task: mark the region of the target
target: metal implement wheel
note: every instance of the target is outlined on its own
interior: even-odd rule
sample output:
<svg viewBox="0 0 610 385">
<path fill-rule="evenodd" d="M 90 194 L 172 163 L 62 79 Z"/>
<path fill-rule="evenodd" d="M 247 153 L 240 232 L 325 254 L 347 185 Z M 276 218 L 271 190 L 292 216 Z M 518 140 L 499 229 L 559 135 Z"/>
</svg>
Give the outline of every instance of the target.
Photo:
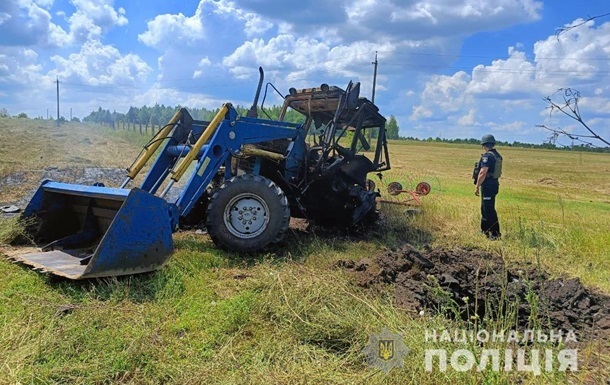
<svg viewBox="0 0 610 385">
<path fill-rule="evenodd" d="M 401 184 L 398 182 L 392 182 L 388 185 L 387 189 L 388 193 L 393 196 L 398 195 L 402 192 L 403 188 Z"/>
<path fill-rule="evenodd" d="M 425 182 L 420 182 L 416 187 L 416 193 L 424 196 L 429 194 L 431 190 L 431 187 L 429 183 Z"/>
<path fill-rule="evenodd" d="M 229 180 L 216 190 L 210 200 L 206 215 L 206 225 L 209 234 L 216 245 L 225 249 L 241 252 L 251 252 L 259 250 L 272 243 L 276 243 L 282 240 L 289 223 L 290 213 L 287 199 L 281 189 L 273 182 L 265 177 L 246 174 Z"/>
</svg>

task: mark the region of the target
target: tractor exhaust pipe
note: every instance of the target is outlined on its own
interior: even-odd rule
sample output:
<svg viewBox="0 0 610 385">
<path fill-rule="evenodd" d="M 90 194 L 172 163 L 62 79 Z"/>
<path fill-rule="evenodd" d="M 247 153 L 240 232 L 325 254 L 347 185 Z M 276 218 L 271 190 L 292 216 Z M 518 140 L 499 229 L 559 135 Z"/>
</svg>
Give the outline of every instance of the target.
<svg viewBox="0 0 610 385">
<path fill-rule="evenodd" d="M 263 67 L 259 67 L 259 80 L 257 89 L 252 107 L 248 111 L 246 115 L 247 117 L 256 118 L 258 117 L 258 113 L 257 109 L 258 101 L 262 87 L 262 85 L 264 78 L 264 72 L 262 68 Z"/>
</svg>

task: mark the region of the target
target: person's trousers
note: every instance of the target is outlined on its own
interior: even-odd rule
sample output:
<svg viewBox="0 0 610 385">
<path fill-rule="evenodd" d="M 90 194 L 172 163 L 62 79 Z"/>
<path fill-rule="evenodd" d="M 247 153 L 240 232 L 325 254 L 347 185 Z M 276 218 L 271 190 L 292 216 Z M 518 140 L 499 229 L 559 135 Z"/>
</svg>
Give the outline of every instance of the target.
<svg viewBox="0 0 610 385">
<path fill-rule="evenodd" d="M 497 179 L 486 179 L 481 186 L 481 229 L 489 238 L 497 238 L 501 237 L 500 226 L 495 206 L 496 196 L 499 191 L 499 183 Z"/>
</svg>

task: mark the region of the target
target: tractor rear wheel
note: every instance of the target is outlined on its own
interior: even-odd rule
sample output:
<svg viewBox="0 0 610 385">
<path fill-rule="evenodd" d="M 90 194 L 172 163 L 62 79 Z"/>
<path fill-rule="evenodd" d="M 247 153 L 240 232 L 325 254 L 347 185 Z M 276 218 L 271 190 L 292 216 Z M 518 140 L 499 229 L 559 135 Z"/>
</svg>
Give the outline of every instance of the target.
<svg viewBox="0 0 610 385">
<path fill-rule="evenodd" d="M 230 179 L 214 192 L 209 202 L 206 215 L 206 224 L 208 232 L 214 243 L 221 248 L 239 252 L 252 252 L 260 250 L 272 243 L 280 242 L 288 228 L 290 217 L 290 210 L 286 196 L 280 188 L 272 181 L 259 175 L 251 175 L 247 174 Z"/>
</svg>

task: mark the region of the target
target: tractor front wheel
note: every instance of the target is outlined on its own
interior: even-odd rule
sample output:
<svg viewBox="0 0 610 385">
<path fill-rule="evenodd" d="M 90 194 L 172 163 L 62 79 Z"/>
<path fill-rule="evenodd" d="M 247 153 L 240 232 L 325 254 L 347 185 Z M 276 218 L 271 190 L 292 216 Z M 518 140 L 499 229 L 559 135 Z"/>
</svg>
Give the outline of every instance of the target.
<svg viewBox="0 0 610 385">
<path fill-rule="evenodd" d="M 281 189 L 273 182 L 265 177 L 246 174 L 229 180 L 214 192 L 209 202 L 206 215 L 206 224 L 208 232 L 214 243 L 221 248 L 241 252 L 252 252 L 260 250 L 272 243 L 281 241 L 289 225 L 290 211 L 287 199 Z"/>
</svg>

